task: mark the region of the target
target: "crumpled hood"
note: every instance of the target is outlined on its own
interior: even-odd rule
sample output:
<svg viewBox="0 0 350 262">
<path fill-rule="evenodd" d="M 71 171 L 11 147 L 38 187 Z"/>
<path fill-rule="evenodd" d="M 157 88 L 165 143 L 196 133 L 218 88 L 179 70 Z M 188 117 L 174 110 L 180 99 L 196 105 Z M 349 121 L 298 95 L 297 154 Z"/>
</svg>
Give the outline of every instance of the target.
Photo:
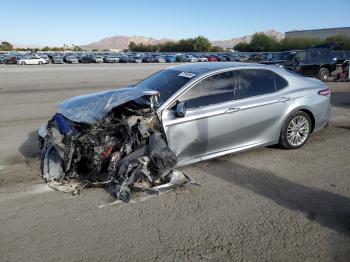
<svg viewBox="0 0 350 262">
<path fill-rule="evenodd" d="M 114 108 L 129 101 L 139 98 L 143 96 L 150 96 L 157 95 L 159 91 L 141 89 L 134 87 L 129 88 L 122 88 L 114 90 L 94 93 L 79 96 L 68 99 L 59 104 L 58 109 L 61 114 L 70 120 L 76 122 L 82 123 L 93 124 L 102 119 L 106 116 L 106 114 Z"/>
</svg>

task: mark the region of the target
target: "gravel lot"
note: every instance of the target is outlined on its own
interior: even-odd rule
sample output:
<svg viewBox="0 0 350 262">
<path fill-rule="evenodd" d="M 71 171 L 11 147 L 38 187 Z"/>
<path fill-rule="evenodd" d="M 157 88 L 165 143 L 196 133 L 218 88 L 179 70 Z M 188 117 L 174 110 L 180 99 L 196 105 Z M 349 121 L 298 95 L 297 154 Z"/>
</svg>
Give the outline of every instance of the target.
<svg viewBox="0 0 350 262">
<path fill-rule="evenodd" d="M 38 148 L 36 138 L 36 128 L 54 113 L 57 102 L 74 95 L 115 88 L 131 84 L 169 65 L 161 64 L 105 64 L 95 65 L 0 66 L 0 256 L 1 261 L 213 261 L 350 261 L 350 83 L 328 83 L 332 90 L 333 115 L 329 127 L 313 135 L 303 149 L 287 151 L 272 147 L 255 150 L 202 162 L 182 169 L 202 186 L 188 186 L 160 196 L 148 198 L 139 198 L 129 204 L 106 205 L 114 200 L 102 189 L 85 189 L 77 197 L 48 189 L 39 176 Z"/>
</svg>

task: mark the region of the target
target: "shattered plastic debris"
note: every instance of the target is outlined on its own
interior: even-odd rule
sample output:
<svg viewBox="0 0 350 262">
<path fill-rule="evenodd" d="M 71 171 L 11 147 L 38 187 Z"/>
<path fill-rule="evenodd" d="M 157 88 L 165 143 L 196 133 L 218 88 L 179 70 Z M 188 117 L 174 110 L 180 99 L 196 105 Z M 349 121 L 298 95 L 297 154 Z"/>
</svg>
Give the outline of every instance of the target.
<svg viewBox="0 0 350 262">
<path fill-rule="evenodd" d="M 99 93 L 71 99 L 60 104 L 60 112 L 39 129 L 39 139 L 42 150 L 42 175 L 49 186 L 57 190 L 74 194 L 78 194 L 84 186 L 104 186 L 108 188 L 113 196 L 125 202 L 130 202 L 132 190 L 154 194 L 181 186 L 192 181 L 181 172 L 173 169 L 177 162 L 177 158 L 167 145 L 160 122 L 154 108 L 158 100 L 158 93 L 154 91 L 142 91 L 131 88 Z M 137 100 L 141 97 L 150 99 L 140 104 Z"/>
</svg>

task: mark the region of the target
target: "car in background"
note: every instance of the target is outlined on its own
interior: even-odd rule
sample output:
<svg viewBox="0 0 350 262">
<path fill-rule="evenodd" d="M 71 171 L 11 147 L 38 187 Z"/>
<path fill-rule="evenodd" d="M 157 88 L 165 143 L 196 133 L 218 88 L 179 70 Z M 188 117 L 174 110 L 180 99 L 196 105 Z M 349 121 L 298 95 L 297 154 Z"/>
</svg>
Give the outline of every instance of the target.
<svg viewBox="0 0 350 262">
<path fill-rule="evenodd" d="M 166 61 L 164 57 L 160 56 L 155 56 L 153 60 L 153 62 L 158 63 L 165 63 Z"/>
<path fill-rule="evenodd" d="M 310 48 L 302 50 L 288 52 L 291 54 L 287 55 L 287 60 L 269 61 L 262 61 L 261 64 L 274 64 L 284 68 L 292 70 L 304 76 L 317 78 L 323 81 L 327 81 L 332 72 L 336 70 L 337 64 L 337 58 L 335 53 L 328 48 L 322 47 L 318 47 L 314 48 Z"/>
<path fill-rule="evenodd" d="M 15 56 L 11 55 L 11 56 L 6 57 L 5 62 L 5 64 L 17 64 L 18 60 L 23 57 L 18 56 Z"/>
<path fill-rule="evenodd" d="M 148 54 L 149 55 L 144 55 L 142 58 L 142 62 L 145 63 L 153 63 L 154 61 L 154 57 L 153 56 Z"/>
<path fill-rule="evenodd" d="M 120 63 L 130 63 L 131 62 L 131 58 L 127 55 L 124 55 L 120 57 L 119 62 Z"/>
<path fill-rule="evenodd" d="M 48 55 L 49 59 L 50 57 L 50 62 L 54 64 L 62 64 L 64 63 L 63 58 L 61 55 L 53 54 L 52 55 Z"/>
<path fill-rule="evenodd" d="M 91 63 L 93 62 L 92 59 L 91 55 L 84 55 L 80 57 L 79 61 L 82 63 Z"/>
<path fill-rule="evenodd" d="M 165 59 L 166 63 L 172 63 L 176 62 L 176 56 L 172 55 L 164 55 L 163 58 Z"/>
<path fill-rule="evenodd" d="M 210 62 L 217 62 L 218 60 L 218 58 L 216 56 L 212 55 L 207 55 L 206 57 L 209 63 Z"/>
<path fill-rule="evenodd" d="M 221 55 L 216 54 L 213 56 L 216 56 L 217 60 L 217 61 L 222 62 L 226 62 L 227 61 L 225 57 Z"/>
<path fill-rule="evenodd" d="M 5 64 L 6 60 L 6 58 L 2 56 L 0 56 L 0 64 Z"/>
<path fill-rule="evenodd" d="M 105 63 L 118 63 L 120 58 L 120 57 L 112 55 L 107 55 L 106 57 L 105 55 L 103 59 Z"/>
<path fill-rule="evenodd" d="M 50 59 L 48 55 L 44 54 L 41 54 L 38 56 L 44 59 L 45 59 L 45 64 L 49 64 L 50 63 Z"/>
<path fill-rule="evenodd" d="M 79 60 L 77 56 L 73 55 L 65 55 L 63 59 L 65 63 L 76 64 L 80 63 L 79 62 Z"/>
<path fill-rule="evenodd" d="M 200 62 L 208 62 L 208 58 L 206 56 L 202 55 L 196 55 L 197 61 Z"/>
<path fill-rule="evenodd" d="M 345 60 L 350 60 L 350 51 L 334 51 L 332 52 L 337 59 L 337 64 L 341 65 L 343 64 Z"/>
<path fill-rule="evenodd" d="M 127 62 L 132 63 L 142 63 L 142 59 L 144 59 L 140 56 L 131 56 L 133 55 L 129 56 L 129 61 Z"/>
<path fill-rule="evenodd" d="M 98 55 L 92 55 L 91 57 L 91 61 L 94 63 L 102 63 L 104 62 L 103 57 L 104 56 Z"/>
<path fill-rule="evenodd" d="M 46 60 L 40 57 L 34 55 L 30 55 L 30 56 L 25 57 L 18 60 L 17 63 L 17 64 L 24 65 L 41 65 L 46 63 Z"/>
<path fill-rule="evenodd" d="M 191 55 L 185 55 L 184 58 L 184 62 L 197 62 L 198 60 L 195 56 Z"/>
</svg>

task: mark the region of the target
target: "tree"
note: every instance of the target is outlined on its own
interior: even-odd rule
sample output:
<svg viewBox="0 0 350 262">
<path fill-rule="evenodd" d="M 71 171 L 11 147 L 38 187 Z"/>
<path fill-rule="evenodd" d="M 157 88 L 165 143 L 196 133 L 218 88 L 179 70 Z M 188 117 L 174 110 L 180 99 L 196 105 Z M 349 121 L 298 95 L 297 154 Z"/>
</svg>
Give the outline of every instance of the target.
<svg viewBox="0 0 350 262">
<path fill-rule="evenodd" d="M 212 52 L 223 52 L 224 51 L 222 47 L 216 46 L 212 46 L 209 51 Z"/>
<path fill-rule="evenodd" d="M 296 50 L 309 48 L 313 46 L 322 44 L 325 42 L 324 41 L 320 39 L 308 38 L 285 38 L 280 41 L 280 50 L 284 51 L 291 50 Z"/>
<path fill-rule="evenodd" d="M 211 44 L 208 39 L 202 36 L 199 36 L 195 38 L 182 39 L 177 42 L 171 41 L 154 45 L 146 45 L 142 43 L 138 44 L 132 41 L 129 44 L 129 50 L 135 52 L 154 52 L 158 51 L 163 52 L 205 52 L 211 50 Z"/>
<path fill-rule="evenodd" d="M 279 43 L 275 37 L 269 36 L 263 33 L 255 33 L 252 37 L 250 44 L 249 44 L 251 51 L 257 52 L 261 52 L 276 51 L 279 49 Z"/>
<path fill-rule="evenodd" d="M 336 35 L 334 36 L 329 37 L 325 40 L 329 43 L 336 43 L 340 45 L 340 46 L 335 49 L 344 50 L 350 50 L 350 38 L 347 37 L 343 35 Z"/>
<path fill-rule="evenodd" d="M 3 51 L 11 51 L 13 48 L 12 44 L 8 43 L 10 42 L 3 41 L 0 45 L 0 50 Z"/>
<path fill-rule="evenodd" d="M 198 52 L 206 52 L 210 50 L 211 46 L 211 45 L 210 41 L 206 38 L 202 36 L 199 36 L 193 39 L 193 51 Z"/>
<path fill-rule="evenodd" d="M 249 44 L 244 42 L 241 42 L 239 43 L 234 46 L 234 50 L 237 51 L 242 52 L 246 52 L 250 51 L 250 46 Z"/>
</svg>

